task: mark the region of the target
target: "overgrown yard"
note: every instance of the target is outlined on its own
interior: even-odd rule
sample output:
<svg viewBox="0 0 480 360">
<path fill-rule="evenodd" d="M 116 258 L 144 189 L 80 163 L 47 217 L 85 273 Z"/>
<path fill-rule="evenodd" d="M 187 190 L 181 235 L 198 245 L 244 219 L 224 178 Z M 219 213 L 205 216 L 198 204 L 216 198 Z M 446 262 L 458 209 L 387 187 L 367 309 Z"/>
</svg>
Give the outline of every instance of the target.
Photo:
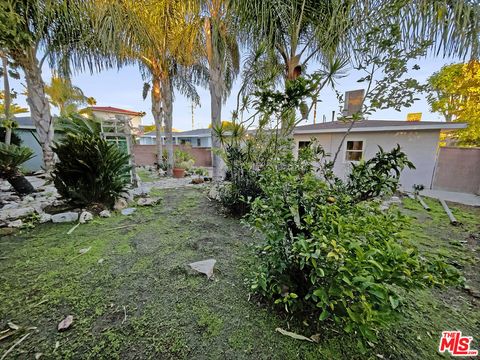
<svg viewBox="0 0 480 360">
<path fill-rule="evenodd" d="M 236 219 L 225 217 L 200 189 L 189 188 L 162 192 L 163 203 L 151 208 L 140 208 L 130 217 L 118 215 L 79 226 L 71 235 L 65 234 L 73 225 L 45 224 L 18 234 L 0 238 L 0 339 L 9 321 L 22 327 L 13 335 L 0 341 L 0 356 L 24 335 L 31 334 L 11 352 L 7 358 L 33 358 L 35 354 L 42 353 L 44 358 L 165 359 L 169 358 L 222 359 L 256 358 L 265 359 L 345 359 L 368 358 L 403 359 L 428 359 L 440 357 L 437 351 L 441 330 L 459 330 L 475 339 L 472 348 L 480 348 L 480 300 L 472 295 L 480 289 L 479 241 L 480 237 L 480 209 L 454 207 L 454 213 L 464 225 L 453 228 L 437 202 L 426 200 L 433 209 L 429 214 L 412 200 L 404 199 L 404 210 L 412 219 L 411 229 L 403 234 L 419 246 L 422 252 L 436 253 L 463 270 L 472 291 L 454 288 L 421 290 L 405 296 L 405 315 L 380 333 L 378 346 L 361 355 L 355 337 L 320 328 L 314 329 L 299 321 L 294 321 L 249 297 L 249 288 L 244 282 L 253 259 L 251 247 L 258 239 Z M 214 282 L 187 269 L 186 263 L 214 257 L 217 261 Z M 278 327 L 306 335 L 320 334 L 319 344 L 292 339 L 274 331 Z M 74 315 L 73 327 L 64 332 L 57 332 L 57 324 L 67 315 Z M 89 251 L 81 256 L 78 250 L 90 247 Z"/>
</svg>

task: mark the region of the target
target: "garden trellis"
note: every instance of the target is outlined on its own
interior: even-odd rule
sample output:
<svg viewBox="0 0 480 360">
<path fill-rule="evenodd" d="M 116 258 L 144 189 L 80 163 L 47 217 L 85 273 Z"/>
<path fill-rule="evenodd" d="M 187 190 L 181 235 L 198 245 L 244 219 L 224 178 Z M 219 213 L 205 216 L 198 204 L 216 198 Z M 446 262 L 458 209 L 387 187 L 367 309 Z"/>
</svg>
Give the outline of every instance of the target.
<svg viewBox="0 0 480 360">
<path fill-rule="evenodd" d="M 130 175 L 131 173 L 131 181 L 134 186 L 137 186 L 137 182 L 133 146 L 134 142 L 133 140 L 130 122 L 127 116 L 120 115 L 117 115 L 101 119 L 101 136 L 109 142 L 116 144 L 120 149 L 129 155 L 131 168 Z"/>
</svg>

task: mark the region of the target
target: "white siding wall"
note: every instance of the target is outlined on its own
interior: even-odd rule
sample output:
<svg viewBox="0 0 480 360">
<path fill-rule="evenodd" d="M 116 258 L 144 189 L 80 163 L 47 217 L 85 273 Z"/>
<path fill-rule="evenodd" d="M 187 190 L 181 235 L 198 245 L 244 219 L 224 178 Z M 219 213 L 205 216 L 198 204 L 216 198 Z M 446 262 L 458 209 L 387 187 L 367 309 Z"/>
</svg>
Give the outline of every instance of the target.
<svg viewBox="0 0 480 360">
<path fill-rule="evenodd" d="M 335 174 L 340 178 L 344 178 L 348 172 L 351 164 L 345 160 L 345 154 L 346 142 L 349 140 L 364 140 L 364 159 L 368 160 L 373 157 L 378 150 L 378 145 L 382 147 L 385 151 L 391 150 L 398 143 L 407 155 L 410 161 L 415 165 L 416 169 L 412 170 L 407 169 L 402 172 L 400 179 L 401 187 L 406 190 L 411 190 L 413 184 L 423 184 L 426 188 L 430 188 L 436 160 L 440 130 L 427 130 L 423 131 L 383 132 L 360 132 L 350 133 L 343 144 L 337 159 L 334 169 Z M 299 141 L 308 141 L 314 136 L 324 148 L 326 152 L 331 154 L 332 158 L 337 150 L 342 138 L 344 134 L 340 133 L 331 133 L 329 134 L 319 134 L 295 135 L 294 137 L 297 149 Z"/>
</svg>

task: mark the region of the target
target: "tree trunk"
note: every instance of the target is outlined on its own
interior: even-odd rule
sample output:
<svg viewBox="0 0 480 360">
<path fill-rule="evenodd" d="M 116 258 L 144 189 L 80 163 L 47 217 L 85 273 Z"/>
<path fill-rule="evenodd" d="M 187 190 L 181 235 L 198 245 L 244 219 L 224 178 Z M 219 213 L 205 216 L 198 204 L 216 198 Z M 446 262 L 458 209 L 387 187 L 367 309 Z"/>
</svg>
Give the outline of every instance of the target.
<svg viewBox="0 0 480 360">
<path fill-rule="evenodd" d="M 154 118 L 156 130 L 156 151 L 157 169 L 161 169 L 163 162 L 163 155 L 162 132 L 162 116 L 163 118 L 162 109 L 161 90 L 160 79 L 156 76 L 154 76 L 152 82 L 152 90 L 151 94 L 152 104 L 152 113 Z"/>
<path fill-rule="evenodd" d="M 29 194 L 34 192 L 35 190 L 31 184 L 22 174 L 17 171 L 18 172 L 16 172 L 12 174 L 7 174 L 6 179 L 18 194 Z"/>
<path fill-rule="evenodd" d="M 167 159 L 167 175 L 172 177 L 173 173 L 174 162 L 173 139 L 173 135 L 172 131 L 173 125 L 173 90 L 169 78 L 164 78 L 162 81 L 163 107 L 164 113 L 165 131 L 166 137 Z"/>
<path fill-rule="evenodd" d="M 50 113 L 50 106 L 44 90 L 45 84 L 42 78 L 42 71 L 36 56 L 36 50 L 30 49 L 27 57 L 23 61 L 19 62 L 24 72 L 27 85 L 27 103 L 29 104 L 32 120 L 35 125 L 42 150 L 45 170 L 49 173 L 53 169 L 54 161 L 54 156 L 51 145 L 53 141 L 54 133 L 53 119 Z"/>
<path fill-rule="evenodd" d="M 2 55 L 3 74 L 4 86 L 4 114 L 6 122 L 5 127 L 6 131 L 5 132 L 5 144 L 10 145 L 11 141 L 12 129 L 11 123 L 9 123 L 10 118 L 10 114 L 11 96 L 8 75 L 8 60 L 4 53 Z"/>
<path fill-rule="evenodd" d="M 289 80 L 294 80 L 298 78 L 301 75 L 302 71 L 302 67 L 300 64 L 300 58 L 299 54 L 287 59 L 286 65 L 285 63 L 286 69 L 286 79 Z"/>
<path fill-rule="evenodd" d="M 212 68 L 210 66 L 210 82 L 211 112 L 211 121 L 212 127 L 216 127 L 221 125 L 222 96 L 222 87 L 220 82 L 222 81 L 220 71 L 212 71 Z M 223 165 L 222 157 L 213 151 L 212 152 L 213 180 L 215 181 L 219 181 L 223 178 L 222 163 Z M 221 146 L 220 139 L 212 131 L 212 149 L 219 149 Z"/>
<path fill-rule="evenodd" d="M 222 65 L 219 58 L 218 53 L 214 48 L 213 44 L 211 23 L 209 18 L 205 18 L 204 31 L 206 35 L 206 45 L 207 57 L 209 64 L 209 86 L 211 102 L 211 123 L 212 127 L 220 126 L 221 124 L 222 96 L 223 98 L 223 82 Z M 223 177 L 222 166 L 223 162 L 220 156 L 213 150 L 221 147 L 220 141 L 213 131 L 212 133 L 212 155 L 213 177 L 213 181 L 220 181 Z"/>
</svg>

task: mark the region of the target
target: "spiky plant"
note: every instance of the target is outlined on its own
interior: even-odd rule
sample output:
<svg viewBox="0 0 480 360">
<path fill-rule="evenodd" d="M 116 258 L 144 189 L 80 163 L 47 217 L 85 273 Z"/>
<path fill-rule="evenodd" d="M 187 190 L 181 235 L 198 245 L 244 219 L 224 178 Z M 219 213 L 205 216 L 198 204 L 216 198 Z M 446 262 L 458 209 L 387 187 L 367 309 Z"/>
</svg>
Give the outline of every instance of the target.
<svg viewBox="0 0 480 360">
<path fill-rule="evenodd" d="M 122 192 L 124 192 L 130 181 L 130 174 L 129 155 L 123 152 L 114 144 L 101 137 L 99 130 L 99 124 L 91 120 L 73 117 L 70 123 L 64 126 L 67 135 L 59 142 L 55 143 L 54 150 L 59 160 L 55 165 L 52 175 L 56 187 L 59 193 L 71 203 L 79 206 L 100 204 L 111 207 Z"/>
<path fill-rule="evenodd" d="M 22 164 L 34 157 L 34 153 L 31 149 L 11 144 L 0 143 L 0 177 L 5 178 L 10 183 L 17 193 L 22 194 L 28 194 L 34 192 L 34 188 L 30 183 L 23 175 L 20 171 L 19 168 Z"/>
</svg>

